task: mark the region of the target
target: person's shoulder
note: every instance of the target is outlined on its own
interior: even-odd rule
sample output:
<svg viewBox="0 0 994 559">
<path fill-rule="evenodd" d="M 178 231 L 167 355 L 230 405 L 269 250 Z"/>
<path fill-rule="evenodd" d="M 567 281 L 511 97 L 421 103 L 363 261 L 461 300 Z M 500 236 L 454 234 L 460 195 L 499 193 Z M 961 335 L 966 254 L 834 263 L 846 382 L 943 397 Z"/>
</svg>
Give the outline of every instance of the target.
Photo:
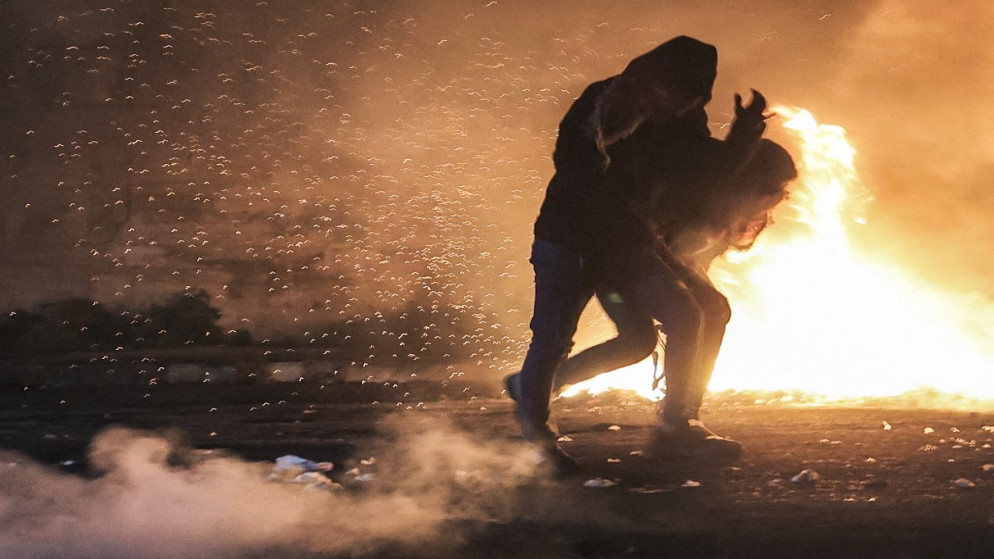
<svg viewBox="0 0 994 559">
<path fill-rule="evenodd" d="M 619 76 L 615 75 L 604 79 L 593 82 L 587 85 L 580 97 L 582 98 L 595 97 L 599 95 L 611 85 Z"/>
</svg>

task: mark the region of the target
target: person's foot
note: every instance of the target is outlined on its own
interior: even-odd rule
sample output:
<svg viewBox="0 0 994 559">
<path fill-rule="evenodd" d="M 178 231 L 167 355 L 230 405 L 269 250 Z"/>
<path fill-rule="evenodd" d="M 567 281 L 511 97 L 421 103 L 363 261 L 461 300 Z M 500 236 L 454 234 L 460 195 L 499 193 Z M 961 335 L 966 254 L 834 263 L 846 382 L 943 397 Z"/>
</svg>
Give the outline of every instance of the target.
<svg viewBox="0 0 994 559">
<path fill-rule="evenodd" d="M 684 419 L 675 421 L 665 421 L 659 426 L 654 431 L 647 450 L 650 456 L 661 458 L 670 457 L 686 457 L 728 459 L 735 459 L 741 456 L 743 448 L 741 444 L 727 437 L 720 436 L 709 429 L 698 419 Z"/>
</svg>

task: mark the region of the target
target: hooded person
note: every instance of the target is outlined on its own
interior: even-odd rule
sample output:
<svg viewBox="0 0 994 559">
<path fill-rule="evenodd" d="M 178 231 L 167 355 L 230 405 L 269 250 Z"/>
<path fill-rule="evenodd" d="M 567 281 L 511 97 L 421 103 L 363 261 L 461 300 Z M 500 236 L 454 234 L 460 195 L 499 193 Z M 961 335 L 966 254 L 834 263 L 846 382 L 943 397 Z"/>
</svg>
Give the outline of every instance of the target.
<svg viewBox="0 0 994 559">
<path fill-rule="evenodd" d="M 710 99 L 717 66 L 717 51 L 713 46 L 681 35 L 632 60 L 621 74 L 590 84 L 562 118 L 553 156 L 555 169 L 534 227 L 535 236 L 530 259 L 535 271 L 535 299 L 530 327 L 533 334 L 521 371 L 506 378 L 509 395 L 516 401 L 516 412 L 525 440 L 538 446 L 556 474 L 569 474 L 577 469 L 576 463 L 558 447 L 556 430 L 549 422 L 549 404 L 556 371 L 570 353 L 580 314 L 594 294 L 594 270 L 603 269 L 601 261 L 612 251 L 610 245 L 626 237 L 613 234 L 616 223 L 625 224 L 626 234 L 638 237 L 650 233 L 630 220 L 631 201 L 644 194 L 634 192 L 634 185 L 606 182 L 612 146 L 629 139 L 646 123 L 668 124 L 675 140 L 709 136 L 704 105 Z"/>
</svg>

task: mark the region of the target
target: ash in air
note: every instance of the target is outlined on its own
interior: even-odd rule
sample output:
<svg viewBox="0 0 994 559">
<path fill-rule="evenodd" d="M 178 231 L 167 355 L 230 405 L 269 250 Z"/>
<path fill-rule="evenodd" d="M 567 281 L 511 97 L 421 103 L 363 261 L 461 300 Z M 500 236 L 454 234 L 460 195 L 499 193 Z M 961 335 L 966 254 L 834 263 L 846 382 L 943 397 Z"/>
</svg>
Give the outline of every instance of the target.
<svg viewBox="0 0 994 559">
<path fill-rule="evenodd" d="M 526 261 L 533 220 L 552 169 L 549 157 L 561 114 L 587 83 L 617 72 L 633 56 L 676 34 L 693 35 L 716 45 L 722 57 L 710 113 L 715 134 L 731 119 L 731 93 L 757 86 L 773 100 L 809 108 L 849 129 L 878 196 L 863 242 L 898 239 L 885 247 L 936 280 L 990 297 L 991 194 L 985 183 L 991 160 L 990 106 L 977 92 L 994 84 L 976 50 L 994 18 L 991 8 L 977 7 L 969 14 L 935 13 L 927 2 L 709 2 L 682 9 L 647 1 L 622 11 L 598 2 L 543 2 L 540 7 L 485 1 L 328 3 L 261 1 L 234 9 L 225 3 L 35 2 L 8 0 L 0 3 L 3 93 L 0 306 L 6 312 L 77 296 L 132 314 L 180 293 L 209 293 L 226 331 L 248 330 L 260 338 L 287 335 L 305 344 L 350 336 L 372 340 L 363 361 L 456 356 L 488 368 L 506 370 L 521 362 L 531 301 L 531 273 Z"/>
</svg>

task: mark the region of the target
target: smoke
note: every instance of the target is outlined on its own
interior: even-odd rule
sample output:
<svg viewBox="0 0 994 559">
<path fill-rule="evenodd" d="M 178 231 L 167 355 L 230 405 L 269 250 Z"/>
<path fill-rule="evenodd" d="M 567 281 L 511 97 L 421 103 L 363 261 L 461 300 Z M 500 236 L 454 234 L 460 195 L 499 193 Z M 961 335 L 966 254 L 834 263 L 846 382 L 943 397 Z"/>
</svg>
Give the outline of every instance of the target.
<svg viewBox="0 0 994 559">
<path fill-rule="evenodd" d="M 408 417 L 382 426 L 397 440 L 379 451 L 376 477 L 361 488 L 328 492 L 295 484 L 265 481 L 273 464 L 248 462 L 221 452 L 206 454 L 182 447 L 173 436 L 112 427 L 97 435 L 91 444 L 90 463 L 100 476 L 87 478 L 59 473 L 9 452 L 0 459 L 0 557 L 21 559 L 60 556 L 103 558 L 144 557 L 166 559 L 193 557 L 238 557 L 260 552 L 270 556 L 298 556 L 302 553 L 362 553 L 430 544 L 434 550 L 459 544 L 462 529 L 453 528 L 456 521 L 487 521 L 507 515 L 511 504 L 501 497 L 517 486 L 535 481 L 536 465 L 522 447 L 498 442 L 477 443 L 442 420 L 413 421 Z"/>
<path fill-rule="evenodd" d="M 2 36 L 6 126 L 0 133 L 6 194 L 0 202 L 0 301 L 6 309 L 77 294 L 109 304 L 153 300 L 175 291 L 204 289 L 215 296 L 228 324 L 264 335 L 289 331 L 336 338 L 323 324 L 420 312 L 443 340 L 502 349 L 482 359 L 490 367 L 512 368 L 523 351 L 531 300 L 531 273 L 527 261 L 532 225 L 552 170 L 550 158 L 558 121 L 587 84 L 616 73 L 633 57 L 678 34 L 692 35 L 718 46 L 719 72 L 709 110 L 713 134 L 721 137 L 732 116 L 732 94 L 755 87 L 773 102 L 810 109 L 820 121 L 844 126 L 860 154 L 858 164 L 877 196 L 861 239 L 883 258 L 905 261 L 938 283 L 990 297 L 991 195 L 985 181 L 992 167 L 990 53 L 981 48 L 994 18 L 990 7 L 938 11 L 928 2 L 749 1 L 680 3 L 631 2 L 623 9 L 601 2 L 370 2 L 362 4 L 263 1 L 235 11 L 221 2 L 184 5 L 5 1 Z M 452 328 L 441 309 L 458 306 L 472 316 L 470 334 Z M 369 331 L 401 333 L 395 324 L 378 324 Z M 768 135 L 789 144 L 774 119 Z"/>
</svg>

